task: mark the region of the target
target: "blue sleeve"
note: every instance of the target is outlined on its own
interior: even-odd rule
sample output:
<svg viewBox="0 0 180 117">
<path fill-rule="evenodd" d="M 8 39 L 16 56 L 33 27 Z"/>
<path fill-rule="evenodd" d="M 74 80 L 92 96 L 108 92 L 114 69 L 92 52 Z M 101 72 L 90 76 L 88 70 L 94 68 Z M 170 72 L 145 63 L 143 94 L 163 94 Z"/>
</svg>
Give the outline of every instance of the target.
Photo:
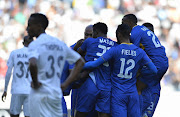
<svg viewBox="0 0 180 117">
<path fill-rule="evenodd" d="M 104 59 L 104 61 L 108 61 L 114 57 L 115 53 L 113 53 L 117 51 L 116 48 L 117 47 L 113 47 L 109 50 L 104 54 L 103 53 L 102 59 Z"/>
<path fill-rule="evenodd" d="M 141 65 L 145 65 L 150 69 L 147 71 L 143 71 L 143 73 L 147 73 L 146 72 L 149 74 L 156 74 L 157 72 L 157 68 L 156 67 L 151 60 L 143 50 L 142 51 L 143 55 L 142 53 L 143 56 L 141 64 L 142 63 Z"/>
<path fill-rule="evenodd" d="M 99 66 L 105 62 L 103 58 L 99 57 L 98 59 L 94 61 L 90 61 L 86 63 L 85 64 L 83 68 L 84 69 L 93 69 Z"/>
<path fill-rule="evenodd" d="M 90 43 L 90 38 L 89 38 L 87 39 L 83 42 L 83 43 L 80 48 L 85 52 L 87 51 L 87 48 Z"/>
</svg>

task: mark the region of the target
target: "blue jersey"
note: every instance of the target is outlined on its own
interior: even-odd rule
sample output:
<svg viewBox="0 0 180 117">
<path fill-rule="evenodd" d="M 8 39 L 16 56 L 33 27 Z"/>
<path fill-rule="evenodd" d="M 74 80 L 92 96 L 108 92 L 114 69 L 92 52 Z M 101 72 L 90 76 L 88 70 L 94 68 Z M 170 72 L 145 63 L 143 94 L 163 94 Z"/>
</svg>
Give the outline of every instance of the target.
<svg viewBox="0 0 180 117">
<path fill-rule="evenodd" d="M 64 65 L 64 66 L 61 78 L 61 83 L 62 83 L 66 80 L 69 75 L 69 65 L 67 61 L 66 61 Z M 71 86 L 71 85 L 64 91 L 63 92 L 64 97 L 65 96 L 70 94 Z"/>
<path fill-rule="evenodd" d="M 132 29 L 131 33 L 131 37 L 130 38 L 132 43 L 135 45 L 139 47 L 140 43 L 146 48 L 144 50 L 146 53 L 150 58 L 157 68 L 158 70 L 158 66 L 160 66 L 164 64 L 167 64 L 168 60 L 168 59 L 166 55 L 164 46 L 162 46 L 159 40 L 155 34 L 147 28 L 144 26 L 138 26 L 140 25 L 136 26 Z"/>
<path fill-rule="evenodd" d="M 99 38 L 89 38 L 85 40 L 81 46 L 81 49 L 86 52 L 85 59 L 88 63 L 88 61 L 93 61 L 100 57 L 101 56 L 108 50 L 113 46 L 117 45 L 116 44 L 116 42 L 115 42 L 110 39 L 102 37 L 97 37 Z M 105 90 L 110 91 L 111 89 L 111 84 L 110 79 L 111 69 L 108 62 L 106 63 L 105 63 L 98 68 L 93 71 L 95 76 L 96 82 L 97 87 L 102 90 Z"/>
<path fill-rule="evenodd" d="M 102 58 L 106 61 L 113 61 L 112 67 L 113 67 L 111 78 L 112 86 L 112 91 L 113 89 L 118 91 L 118 93 L 131 93 L 137 91 L 136 84 L 136 74 L 139 68 L 140 68 L 150 62 L 152 62 L 151 61 L 144 51 L 140 48 L 136 46 L 133 44 L 120 44 L 119 46 L 113 47 L 102 56 Z"/>
<path fill-rule="evenodd" d="M 164 46 L 162 46 L 159 40 L 155 34 L 147 28 L 144 26 L 140 26 L 138 25 L 133 28 L 131 32 L 131 36 L 130 38 L 132 43 L 139 47 L 140 43 L 146 48 L 144 49 L 146 53 L 152 61 L 157 68 L 158 70 L 157 76 L 158 77 L 154 78 L 156 76 L 151 77 L 153 76 L 143 76 L 144 80 L 148 79 L 146 80 L 148 81 L 145 82 L 149 82 L 148 80 L 150 80 L 151 80 L 152 84 L 157 85 L 152 88 L 152 90 L 154 90 L 154 92 L 159 93 L 161 88 L 160 85 L 160 80 L 161 80 L 163 76 L 166 72 L 168 68 L 168 59 L 166 55 Z M 151 79 L 144 78 L 146 77 L 151 78 Z"/>
</svg>

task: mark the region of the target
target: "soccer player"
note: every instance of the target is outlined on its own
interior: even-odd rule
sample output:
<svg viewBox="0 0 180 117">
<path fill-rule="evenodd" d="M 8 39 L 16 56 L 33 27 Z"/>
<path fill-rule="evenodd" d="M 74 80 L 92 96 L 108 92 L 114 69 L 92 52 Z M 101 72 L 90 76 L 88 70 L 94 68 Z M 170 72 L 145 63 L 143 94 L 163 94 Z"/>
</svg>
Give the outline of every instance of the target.
<svg viewBox="0 0 180 117">
<path fill-rule="evenodd" d="M 116 31 L 116 35 L 118 42 L 120 45 L 113 47 L 95 61 L 89 62 L 85 64 L 84 69 L 89 68 L 95 68 L 101 65 L 105 62 L 109 61 L 114 62 L 110 65 L 112 65 L 112 69 L 111 78 L 112 85 L 111 104 L 111 116 L 114 117 L 140 117 L 140 110 L 139 99 L 137 90 L 136 85 L 136 74 L 139 68 L 140 68 L 145 65 L 149 68 L 150 68 L 149 72 L 153 74 L 154 74 L 158 71 L 154 65 L 144 51 L 140 48 L 131 43 L 130 42 L 130 34 L 131 30 L 129 26 L 125 24 L 120 24 L 122 25 L 119 25 Z"/>
<path fill-rule="evenodd" d="M 31 14 L 28 20 L 27 33 L 32 37 L 36 37 L 36 40 L 30 44 L 28 48 L 29 52 L 29 61 L 30 65 L 29 65 L 32 78 L 32 88 L 30 93 L 29 100 L 32 103 L 29 103 L 30 112 L 30 116 L 33 117 L 38 117 L 42 116 L 45 117 L 62 117 L 62 105 L 61 101 L 62 97 L 62 91 L 63 91 L 68 87 L 70 83 L 74 81 L 77 76 L 80 72 L 84 64 L 84 61 L 79 54 L 74 51 L 66 46 L 64 43 L 57 38 L 51 36 L 45 33 L 45 31 L 48 25 L 48 20 L 46 16 L 40 13 L 35 13 Z M 74 68 L 64 83 L 60 85 L 60 78 L 62 74 L 62 71 L 64 67 L 65 61 L 68 61 L 69 65 L 75 63 L 75 67 Z"/>
<path fill-rule="evenodd" d="M 111 67 L 110 69 L 109 63 L 106 63 L 102 65 L 97 69 L 90 73 L 91 80 L 90 78 L 86 79 L 91 81 L 90 85 L 92 83 L 92 79 L 93 81 L 94 87 L 97 87 L 97 91 L 92 96 L 90 89 L 89 91 L 83 90 L 89 93 L 84 94 L 84 99 L 86 103 L 86 106 L 82 106 L 82 108 L 78 108 L 77 106 L 77 116 L 81 111 L 81 113 L 90 111 L 95 104 L 95 110 L 99 112 L 98 113 L 99 117 L 109 117 L 110 111 L 110 94 L 111 90 L 110 75 Z M 117 45 L 115 44 L 117 43 L 108 38 L 107 37 L 108 28 L 106 24 L 104 23 L 99 22 L 93 25 L 93 38 L 90 38 L 86 39 L 78 50 L 78 51 L 81 55 L 85 55 L 83 54 L 86 53 L 85 58 L 86 61 L 93 61 L 100 57 L 101 56 L 108 50 L 113 46 Z M 91 98 L 89 98 L 90 96 L 91 94 Z M 81 117 L 83 116 L 78 116 Z"/>
<path fill-rule="evenodd" d="M 86 77 L 88 78 L 90 76 L 87 76 L 89 74 L 83 72 L 83 73 L 80 74 L 81 78 L 84 78 L 82 79 L 81 79 L 73 83 L 72 87 L 73 89 L 72 88 L 71 103 L 71 116 L 74 117 L 75 115 L 76 106 L 77 104 L 80 105 L 77 103 L 85 103 L 82 100 L 84 99 L 80 97 L 82 96 L 79 94 L 83 94 L 81 92 L 81 90 L 87 87 L 86 85 L 81 85 L 86 81 Z M 84 39 L 81 39 L 76 43 L 71 46 L 71 48 L 75 50 L 76 51 L 77 51 L 84 41 L 88 38 L 92 37 L 93 31 L 93 25 L 89 25 L 85 28 L 84 35 Z M 97 117 L 97 113 L 94 108 L 93 111 L 88 112 L 86 117 Z M 96 92 L 96 87 L 91 87 L 91 90 L 95 90 Z M 69 69 L 71 70 L 74 66 L 72 65 L 71 64 Z M 83 56 L 84 58 L 84 55 Z M 80 102 L 79 101 L 80 99 Z"/>
<path fill-rule="evenodd" d="M 23 40 L 23 44 L 24 46 L 23 48 L 12 51 L 9 58 L 7 62 L 8 69 L 6 73 L 5 80 L 5 85 L 4 92 L 2 96 L 2 100 L 3 102 L 7 95 L 7 89 L 11 75 L 12 70 L 13 68 L 13 77 L 11 89 L 11 95 L 12 93 L 11 100 L 10 111 L 11 117 L 19 117 L 19 115 L 21 111 L 22 105 L 23 107 L 24 116 L 28 117 L 29 115 L 28 102 L 28 98 L 30 91 L 30 86 L 31 78 L 28 66 L 29 65 L 28 58 L 28 48 L 27 48 L 29 44 L 30 43 L 34 40 L 29 37 L 30 36 L 25 36 Z"/>
<path fill-rule="evenodd" d="M 157 74 L 150 74 L 148 73 L 148 69 L 146 69 L 146 67 L 141 70 L 142 77 L 143 78 L 139 80 L 143 82 L 147 85 L 146 92 L 147 90 L 150 92 L 153 101 L 150 102 L 152 106 L 149 109 L 148 114 L 147 112 L 148 117 L 152 117 L 158 102 L 160 95 L 161 85 L 160 87 L 160 82 L 163 76 L 166 72 L 168 68 L 168 59 L 166 55 L 164 46 L 162 46 L 159 40 L 155 34 L 150 30 L 147 27 L 143 26 L 137 25 L 137 17 L 133 14 L 128 14 L 123 17 L 122 22 L 124 24 L 126 24 L 130 26 L 132 30 L 131 31 L 131 36 L 130 38 L 132 43 L 139 47 L 140 43 L 145 47 L 144 49 L 146 53 L 152 61 L 158 70 Z"/>
</svg>

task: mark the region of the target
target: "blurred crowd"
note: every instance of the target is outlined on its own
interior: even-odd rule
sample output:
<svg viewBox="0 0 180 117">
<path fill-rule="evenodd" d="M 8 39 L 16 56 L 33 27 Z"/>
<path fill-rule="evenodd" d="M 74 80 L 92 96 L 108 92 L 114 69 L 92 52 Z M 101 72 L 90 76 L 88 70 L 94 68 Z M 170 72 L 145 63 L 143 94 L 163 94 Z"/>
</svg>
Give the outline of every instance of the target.
<svg viewBox="0 0 180 117">
<path fill-rule="evenodd" d="M 0 90 L 3 90 L 4 79 L 7 68 L 6 63 L 8 59 L 9 55 L 12 50 L 17 49 L 22 47 L 22 42 L 23 36 L 27 34 L 26 32 L 27 20 L 31 13 L 40 12 L 47 15 L 50 22 L 47 31 L 47 33 L 57 37 L 63 41 L 69 46 L 75 43 L 75 42 L 83 37 L 84 30 L 87 25 L 96 23 L 100 21 L 106 23 L 108 26 L 108 37 L 116 41 L 115 32 L 118 24 L 120 24 L 124 14 L 132 13 L 136 15 L 139 21 L 138 24 L 140 25 L 145 22 L 149 22 L 153 24 L 155 28 L 155 33 L 159 38 L 161 42 L 166 48 L 166 52 L 169 59 L 169 69 L 162 80 L 162 84 L 171 87 L 175 90 L 180 90 L 180 30 L 180 0 L 0 0 L 0 83 Z"/>
</svg>

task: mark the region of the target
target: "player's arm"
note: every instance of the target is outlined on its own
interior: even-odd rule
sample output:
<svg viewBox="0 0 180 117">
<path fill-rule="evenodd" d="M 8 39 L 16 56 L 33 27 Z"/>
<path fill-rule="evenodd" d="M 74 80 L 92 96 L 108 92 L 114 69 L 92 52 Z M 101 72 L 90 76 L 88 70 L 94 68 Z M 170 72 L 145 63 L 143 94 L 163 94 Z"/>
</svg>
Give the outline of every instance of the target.
<svg viewBox="0 0 180 117">
<path fill-rule="evenodd" d="M 38 77 L 37 79 L 38 74 L 37 61 L 37 59 L 33 57 L 29 59 L 29 66 L 30 72 L 32 79 L 32 85 L 31 83 L 32 88 L 37 89 L 42 85 L 38 82 Z"/>
<path fill-rule="evenodd" d="M 77 51 L 80 46 L 81 46 L 84 41 L 84 39 L 79 39 L 81 40 L 78 40 L 76 44 L 73 49 L 73 50 Z"/>
<path fill-rule="evenodd" d="M 146 74 L 157 74 L 157 69 L 155 65 L 154 64 L 147 55 L 145 57 L 144 55 L 144 59 L 145 61 L 149 61 L 150 62 L 146 63 L 146 65 L 149 69 L 145 71 L 144 69 L 143 73 Z"/>
<path fill-rule="evenodd" d="M 84 63 L 85 63 L 83 58 L 82 57 L 78 60 L 76 61 L 78 62 L 76 62 L 74 67 L 70 73 L 70 74 L 66 80 L 61 86 L 61 87 L 63 91 L 74 81 L 75 81 L 78 76 L 78 75 L 81 71 L 84 65 Z"/>
<path fill-rule="evenodd" d="M 98 59 L 94 61 L 90 61 L 86 63 L 85 64 L 83 68 L 84 69 L 92 69 L 96 68 L 105 62 L 103 58 L 101 57 L 98 58 Z"/>
<path fill-rule="evenodd" d="M 13 51 L 10 55 L 10 56 L 7 63 L 8 68 L 6 74 L 5 79 L 5 83 L 4 92 L 2 96 L 2 101 L 4 102 L 6 98 L 7 94 L 7 90 L 9 82 L 11 75 L 13 67 Z"/>
</svg>

